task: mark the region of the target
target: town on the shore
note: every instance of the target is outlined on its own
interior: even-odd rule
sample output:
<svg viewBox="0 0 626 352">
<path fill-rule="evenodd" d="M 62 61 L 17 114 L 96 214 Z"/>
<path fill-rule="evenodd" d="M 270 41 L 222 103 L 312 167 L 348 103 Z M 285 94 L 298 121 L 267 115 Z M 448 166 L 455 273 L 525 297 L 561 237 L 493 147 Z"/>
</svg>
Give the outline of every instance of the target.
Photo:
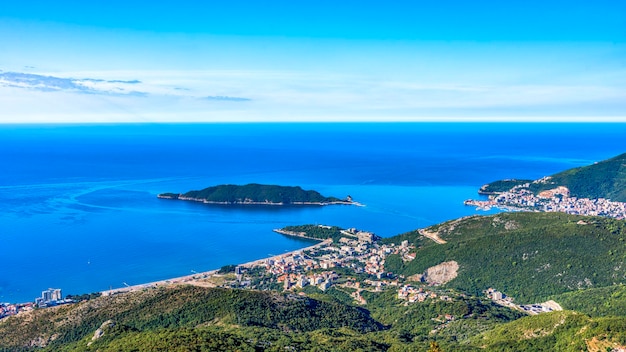
<svg viewBox="0 0 626 352">
<path fill-rule="evenodd" d="M 187 284 L 209 287 L 217 287 L 281 291 L 304 295 L 315 293 L 325 293 L 348 297 L 355 304 L 366 305 L 368 301 L 362 296 L 363 291 L 380 292 L 390 289 L 395 290 L 397 299 L 407 304 L 416 304 L 433 300 L 451 300 L 463 295 L 440 286 L 456 276 L 456 268 L 444 268 L 439 271 L 454 271 L 454 275 L 416 275 L 405 277 L 386 270 L 385 262 L 390 255 L 395 254 L 405 262 L 414 260 L 416 256 L 416 248 L 406 240 L 398 244 L 384 243 L 373 233 L 353 228 L 342 230 L 338 240 L 326 239 L 311 247 L 240 265 L 225 266 L 221 269 L 158 282 L 120 288 L 90 295 L 111 295 L 163 286 Z M 42 292 L 42 296 L 34 302 L 18 304 L 0 304 L 0 318 L 31 310 L 73 303 L 80 300 L 82 296 L 62 298 L 60 289 L 50 289 Z M 519 306 L 513 303 L 513 299 L 494 289 L 490 289 L 484 293 L 490 299 L 499 304 L 532 314 L 561 309 L 555 304 L 536 304 L 528 306 Z M 455 316 L 442 317 L 442 324 L 452 321 Z M 287 235 L 296 235 L 280 229 L 274 231 Z M 330 226 L 315 225 L 325 229 Z"/>
<path fill-rule="evenodd" d="M 543 191 L 536 194 L 530 190 L 531 182 L 514 186 L 510 190 L 489 195 L 487 200 L 466 200 L 464 204 L 486 210 L 493 208 L 497 208 L 508 210 L 555 212 L 561 212 L 571 214 L 591 216 L 601 216 L 622 219 L 626 219 L 626 203 L 613 201 L 603 198 L 597 198 L 593 199 L 570 196 L 570 191 L 567 187 L 559 186 L 552 189 Z M 544 183 L 549 182 L 550 177 L 544 177 L 531 183 Z"/>
<path fill-rule="evenodd" d="M 47 289 L 34 302 L 20 303 L 0 303 L 0 319 L 23 312 L 72 303 L 99 295 L 110 295 L 168 285 L 187 284 L 203 286 L 282 291 L 306 295 L 313 293 L 327 293 L 350 297 L 354 304 L 366 305 L 368 301 L 362 296 L 362 291 L 379 292 L 392 288 L 397 291 L 397 299 L 402 300 L 408 305 L 434 299 L 449 300 L 460 294 L 441 287 L 448 281 L 419 274 L 408 278 L 386 270 L 385 262 L 389 255 L 396 254 L 406 263 L 416 258 L 416 248 L 406 240 L 400 244 L 384 243 L 374 233 L 353 229 L 342 229 L 339 238 L 319 239 L 320 243 L 304 249 L 244 264 L 227 266 L 221 269 L 155 282 L 109 290 L 94 294 L 62 298 L 60 289 Z M 484 209 L 497 208 L 513 211 L 528 211 L 561 212 L 572 214 L 610 217 L 618 219 L 626 219 L 626 203 L 612 201 L 603 198 L 593 199 L 572 197 L 568 188 L 560 186 L 534 194 L 531 190 L 531 182 L 513 186 L 509 191 L 490 194 L 487 200 L 466 200 L 464 204 Z M 499 304 L 531 314 L 536 314 L 561 309 L 555 302 L 525 305 L 517 305 L 512 298 L 494 288 L 490 288 L 484 292 L 486 297 Z M 306 235 L 278 228 L 275 232 L 290 236 L 307 237 Z M 421 229 L 420 234 L 440 244 L 446 242 Z M 550 181 L 549 176 L 532 182 L 545 183 Z M 455 317 L 445 317 L 444 321 L 449 321 Z M 316 225 L 329 230 L 330 226 Z"/>
</svg>

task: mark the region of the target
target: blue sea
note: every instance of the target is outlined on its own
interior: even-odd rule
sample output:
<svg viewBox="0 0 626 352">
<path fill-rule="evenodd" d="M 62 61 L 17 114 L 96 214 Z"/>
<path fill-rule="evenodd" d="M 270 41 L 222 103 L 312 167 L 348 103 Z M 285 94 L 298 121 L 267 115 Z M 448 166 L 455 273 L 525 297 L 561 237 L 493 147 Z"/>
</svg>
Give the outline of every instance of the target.
<svg viewBox="0 0 626 352">
<path fill-rule="evenodd" d="M 322 224 L 361 228 L 388 237 L 458 217 L 484 212 L 463 205 L 464 199 L 477 197 L 476 191 L 482 184 L 502 178 L 538 178 L 564 169 L 589 164 L 626 152 L 626 124 L 599 124 L 436 123 L 270 124 L 136 124 L 114 125 L 0 125 L 0 302 L 31 302 L 48 287 L 61 288 L 64 294 L 81 294 L 169 278 L 266 257 L 305 247 L 311 243 L 273 233 L 272 229 L 295 224 Z M 366 206 L 288 207 L 238 206 L 230 207 L 157 199 L 158 192 L 184 192 L 220 184 L 255 183 L 296 185 L 341 198 L 349 195 Z"/>
</svg>

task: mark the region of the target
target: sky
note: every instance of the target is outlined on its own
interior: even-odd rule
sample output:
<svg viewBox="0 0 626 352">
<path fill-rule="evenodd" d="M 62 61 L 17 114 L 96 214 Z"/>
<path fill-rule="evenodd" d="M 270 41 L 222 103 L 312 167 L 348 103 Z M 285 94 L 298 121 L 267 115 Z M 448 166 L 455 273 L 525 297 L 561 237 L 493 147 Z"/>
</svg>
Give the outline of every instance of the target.
<svg viewBox="0 0 626 352">
<path fill-rule="evenodd" d="M 4 1 L 0 5 L 0 123 L 183 122 L 350 121 L 626 121 L 626 2 L 613 0 L 527 1 L 324 1 L 98 1 L 23 1 Z"/>
</svg>

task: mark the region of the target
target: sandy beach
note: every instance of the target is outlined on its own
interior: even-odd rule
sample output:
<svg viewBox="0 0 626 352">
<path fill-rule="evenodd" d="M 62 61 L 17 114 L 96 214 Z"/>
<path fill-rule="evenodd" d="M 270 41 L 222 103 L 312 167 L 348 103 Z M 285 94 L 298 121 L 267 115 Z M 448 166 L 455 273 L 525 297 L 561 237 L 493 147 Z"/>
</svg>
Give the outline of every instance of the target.
<svg viewBox="0 0 626 352">
<path fill-rule="evenodd" d="M 101 291 L 102 296 L 107 296 L 127 292 L 172 285 L 187 284 L 202 286 L 212 286 L 201 280 L 208 279 L 218 274 L 219 269 L 213 269 L 213 270 L 202 272 L 192 274 L 143 284 L 133 285 Z M 322 247 L 332 243 L 332 239 L 327 239 L 314 245 L 277 255 L 256 260 L 245 263 L 239 264 L 239 266 L 250 268 L 257 266 L 264 265 L 269 260 L 277 261 L 283 257 L 292 256 L 303 251 Z"/>
</svg>

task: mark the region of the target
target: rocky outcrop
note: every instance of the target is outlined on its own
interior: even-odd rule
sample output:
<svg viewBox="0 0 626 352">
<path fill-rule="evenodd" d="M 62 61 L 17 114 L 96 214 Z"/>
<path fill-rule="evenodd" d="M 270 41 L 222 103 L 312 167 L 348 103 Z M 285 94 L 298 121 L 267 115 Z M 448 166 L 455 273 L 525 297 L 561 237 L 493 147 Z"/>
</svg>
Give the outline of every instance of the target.
<svg viewBox="0 0 626 352">
<path fill-rule="evenodd" d="M 432 267 L 428 268 L 423 275 L 422 280 L 430 284 L 445 284 L 457 277 L 458 273 L 459 266 L 456 261 L 448 261 Z"/>
</svg>

